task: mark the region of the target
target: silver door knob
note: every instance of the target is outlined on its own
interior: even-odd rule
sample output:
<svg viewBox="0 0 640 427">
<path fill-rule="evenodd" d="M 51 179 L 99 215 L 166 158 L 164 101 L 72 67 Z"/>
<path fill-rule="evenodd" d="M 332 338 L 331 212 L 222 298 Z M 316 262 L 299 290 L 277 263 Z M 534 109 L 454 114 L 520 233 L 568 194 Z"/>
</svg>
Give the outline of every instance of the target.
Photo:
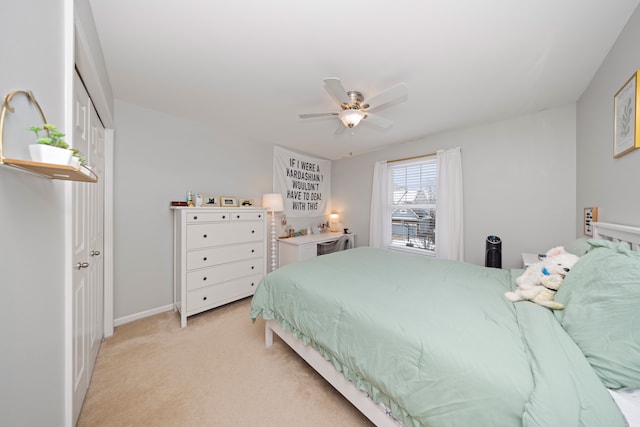
<svg viewBox="0 0 640 427">
<path fill-rule="evenodd" d="M 83 268 L 88 268 L 89 264 L 90 263 L 85 262 L 83 263 L 79 262 L 75 265 L 75 269 L 76 268 L 79 270 Z"/>
<path fill-rule="evenodd" d="M 90 254 L 90 256 L 98 256 L 100 255 L 100 251 L 91 251 Z"/>
</svg>

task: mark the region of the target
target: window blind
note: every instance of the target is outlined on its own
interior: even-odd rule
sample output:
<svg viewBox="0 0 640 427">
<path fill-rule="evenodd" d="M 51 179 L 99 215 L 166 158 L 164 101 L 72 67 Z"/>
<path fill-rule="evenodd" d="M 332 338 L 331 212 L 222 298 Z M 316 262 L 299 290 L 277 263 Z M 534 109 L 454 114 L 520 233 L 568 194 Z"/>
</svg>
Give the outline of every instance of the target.
<svg viewBox="0 0 640 427">
<path fill-rule="evenodd" d="M 412 248 L 420 250 L 435 251 L 435 217 L 437 198 L 437 160 L 435 156 L 392 163 L 388 164 L 388 212 L 391 212 L 391 246 Z"/>
</svg>

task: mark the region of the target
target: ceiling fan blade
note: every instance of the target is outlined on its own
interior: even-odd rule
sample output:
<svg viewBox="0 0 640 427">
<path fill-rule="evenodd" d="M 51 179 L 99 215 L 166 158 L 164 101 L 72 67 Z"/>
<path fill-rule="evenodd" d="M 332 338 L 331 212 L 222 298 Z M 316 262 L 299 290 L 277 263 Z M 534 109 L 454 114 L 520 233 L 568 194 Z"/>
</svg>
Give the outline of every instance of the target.
<svg viewBox="0 0 640 427">
<path fill-rule="evenodd" d="M 390 120 L 367 112 L 367 114 L 364 120 L 363 121 L 369 124 L 370 124 L 386 129 L 392 126 L 393 122 Z"/>
<path fill-rule="evenodd" d="M 404 102 L 408 99 L 408 92 L 407 88 L 404 83 L 399 83 L 398 85 L 394 86 L 379 94 L 365 101 L 369 106 L 367 111 L 371 111 L 394 104 L 398 104 Z"/>
<path fill-rule="evenodd" d="M 337 117 L 338 113 L 312 113 L 308 114 L 300 114 L 299 117 L 303 119 L 308 118 L 323 117 L 335 115 L 336 115 Z"/>
<path fill-rule="evenodd" d="M 348 106 L 350 102 L 346 92 L 341 82 L 338 78 L 325 78 L 324 81 L 326 90 L 336 101 L 340 105 L 347 104 Z"/>
</svg>

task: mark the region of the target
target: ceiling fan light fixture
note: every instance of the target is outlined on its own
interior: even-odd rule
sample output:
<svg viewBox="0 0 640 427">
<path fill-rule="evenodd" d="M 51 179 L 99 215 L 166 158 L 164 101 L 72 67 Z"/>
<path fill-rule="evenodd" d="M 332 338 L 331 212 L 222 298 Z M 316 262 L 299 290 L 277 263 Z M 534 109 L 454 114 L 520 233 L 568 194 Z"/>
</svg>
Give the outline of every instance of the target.
<svg viewBox="0 0 640 427">
<path fill-rule="evenodd" d="M 353 109 L 347 109 L 339 112 L 339 117 L 343 124 L 348 127 L 352 128 L 358 125 L 363 118 L 365 117 L 365 113 L 361 110 Z"/>
</svg>

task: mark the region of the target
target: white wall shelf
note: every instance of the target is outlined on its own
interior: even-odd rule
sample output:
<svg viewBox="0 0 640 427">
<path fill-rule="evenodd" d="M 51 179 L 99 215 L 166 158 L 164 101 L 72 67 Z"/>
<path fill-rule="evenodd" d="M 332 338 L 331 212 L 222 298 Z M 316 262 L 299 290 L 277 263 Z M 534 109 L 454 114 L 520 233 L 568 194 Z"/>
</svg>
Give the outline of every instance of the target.
<svg viewBox="0 0 640 427">
<path fill-rule="evenodd" d="M 5 116 L 7 111 L 14 113 L 14 109 L 9 104 L 15 95 L 19 94 L 23 94 L 29 98 L 30 102 L 36 106 L 42 118 L 43 123 L 47 123 L 45 116 L 41 108 L 35 99 L 31 91 L 17 90 L 8 94 L 5 98 L 0 116 L 0 164 L 9 166 L 30 172 L 39 176 L 51 179 L 78 181 L 96 183 L 98 177 L 89 169 L 81 165 L 76 167 L 71 166 L 36 162 L 20 159 L 5 158 L 3 154 L 4 152 L 4 144 L 3 140 Z"/>
</svg>

